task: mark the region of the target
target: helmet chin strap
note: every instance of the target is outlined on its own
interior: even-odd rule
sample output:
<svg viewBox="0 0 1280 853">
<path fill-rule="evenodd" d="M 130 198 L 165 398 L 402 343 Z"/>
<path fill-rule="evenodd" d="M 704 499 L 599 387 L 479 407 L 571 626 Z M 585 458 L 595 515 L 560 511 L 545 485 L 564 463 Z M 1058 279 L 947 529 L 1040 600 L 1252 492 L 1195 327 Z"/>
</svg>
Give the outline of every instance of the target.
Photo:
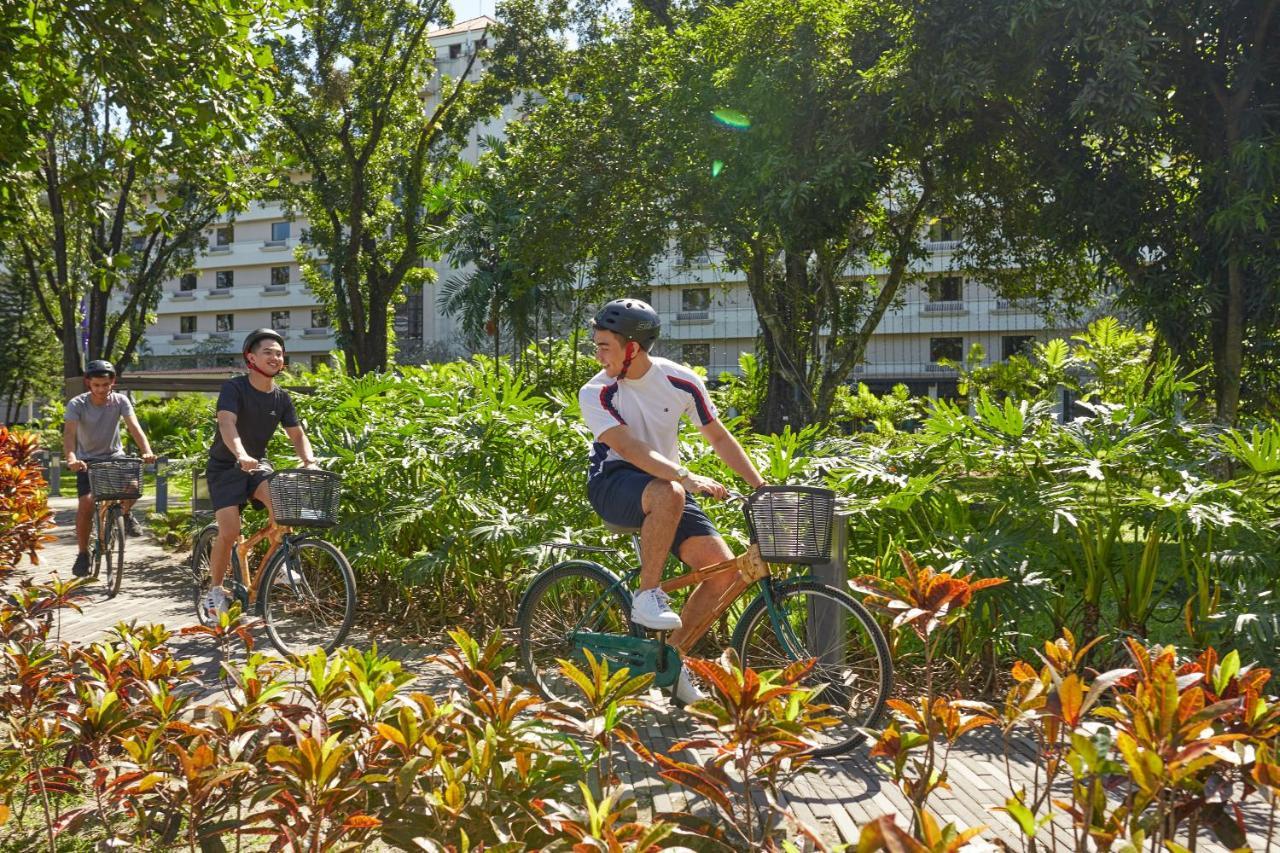
<svg viewBox="0 0 1280 853">
<path fill-rule="evenodd" d="M 283 366 L 274 373 L 269 373 L 259 367 L 250 361 L 246 354 L 245 361 L 250 370 L 254 371 L 268 378 L 273 379 L 283 371 Z"/>
<path fill-rule="evenodd" d="M 624 359 L 621 371 L 618 376 L 619 380 L 626 378 L 628 370 L 632 363 L 633 357 L 631 346 L 636 342 L 628 341 L 624 348 Z"/>
</svg>

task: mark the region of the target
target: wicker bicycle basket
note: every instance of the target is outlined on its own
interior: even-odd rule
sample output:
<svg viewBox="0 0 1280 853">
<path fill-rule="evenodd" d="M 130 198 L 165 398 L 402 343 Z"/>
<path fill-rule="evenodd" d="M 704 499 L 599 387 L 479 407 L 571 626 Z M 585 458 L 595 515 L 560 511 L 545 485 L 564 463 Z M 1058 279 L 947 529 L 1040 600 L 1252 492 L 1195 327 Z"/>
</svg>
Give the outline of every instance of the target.
<svg viewBox="0 0 1280 853">
<path fill-rule="evenodd" d="M 310 469 L 292 469 L 275 472 L 269 481 L 269 488 L 275 522 L 283 526 L 320 528 L 331 527 L 337 523 L 340 495 L 341 477 L 334 473 Z"/>
<path fill-rule="evenodd" d="M 794 486 L 764 486 L 747 498 L 744 510 L 751 541 L 759 545 L 764 560 L 771 563 L 812 565 L 827 562 L 830 558 L 835 496 L 831 490 L 816 487 Z"/>
<path fill-rule="evenodd" d="M 136 458 L 119 458 L 89 463 L 88 473 L 92 495 L 97 501 L 118 500 L 132 500 L 140 498 L 143 480 L 142 461 Z"/>
</svg>

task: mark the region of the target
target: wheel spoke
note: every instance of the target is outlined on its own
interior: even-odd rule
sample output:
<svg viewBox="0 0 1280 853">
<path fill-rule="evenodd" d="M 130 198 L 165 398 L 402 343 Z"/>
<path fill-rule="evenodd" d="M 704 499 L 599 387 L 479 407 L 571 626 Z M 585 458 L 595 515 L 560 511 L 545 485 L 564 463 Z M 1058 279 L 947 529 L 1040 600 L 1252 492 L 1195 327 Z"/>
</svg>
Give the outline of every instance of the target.
<svg viewBox="0 0 1280 853">
<path fill-rule="evenodd" d="M 317 647 L 332 649 L 344 637 L 352 620 L 353 580 L 335 548 L 316 541 L 305 541 L 296 544 L 286 558 L 287 562 L 277 566 L 270 578 L 264 579 L 264 610 L 269 632 L 277 646 L 283 651 L 298 653 Z"/>
<path fill-rule="evenodd" d="M 580 702 L 580 694 L 570 681 L 561 674 L 558 659 L 571 659 L 573 650 L 568 636 L 577 629 L 629 634 L 629 623 L 621 594 L 611 589 L 607 577 L 588 565 L 569 565 L 550 570 L 536 581 L 521 617 L 521 653 L 523 663 L 546 698 L 566 702 Z"/>
<path fill-rule="evenodd" d="M 871 725 L 881 711 L 891 675 L 890 663 L 877 626 L 850 598 L 816 583 L 783 589 L 774 603 L 780 622 L 776 627 L 763 606 L 748 614 L 739 649 L 743 665 L 759 670 L 784 668 L 798 658 L 816 658 L 815 667 L 802 682 L 809 687 L 825 686 L 816 699 L 830 708 L 828 713 L 840 722 L 818 735 L 819 751 L 828 754 L 842 752 L 860 739 L 857 728 Z"/>
</svg>

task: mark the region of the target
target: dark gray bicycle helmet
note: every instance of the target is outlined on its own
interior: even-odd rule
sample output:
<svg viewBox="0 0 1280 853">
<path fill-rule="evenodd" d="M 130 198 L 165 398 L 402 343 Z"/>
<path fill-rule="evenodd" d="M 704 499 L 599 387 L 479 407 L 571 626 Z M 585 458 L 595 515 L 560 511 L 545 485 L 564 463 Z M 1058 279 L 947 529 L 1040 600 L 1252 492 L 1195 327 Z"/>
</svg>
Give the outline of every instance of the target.
<svg viewBox="0 0 1280 853">
<path fill-rule="evenodd" d="M 86 366 L 85 373 L 86 377 L 100 377 L 109 376 L 113 377 L 117 376 L 117 372 L 114 366 L 110 361 L 99 359 L 90 361 Z"/>
<path fill-rule="evenodd" d="M 602 307 L 592 320 L 590 326 L 594 329 L 603 329 L 617 333 L 627 341 L 634 341 L 647 350 L 659 336 L 661 328 L 661 320 L 656 311 L 646 302 L 633 298 L 623 298 L 613 300 Z"/>
<path fill-rule="evenodd" d="M 259 328 L 249 333 L 244 340 L 242 348 L 242 354 L 246 354 L 250 352 L 255 345 L 261 340 L 269 338 L 275 340 L 283 349 L 285 346 L 285 338 L 276 330 L 268 328 Z"/>
</svg>

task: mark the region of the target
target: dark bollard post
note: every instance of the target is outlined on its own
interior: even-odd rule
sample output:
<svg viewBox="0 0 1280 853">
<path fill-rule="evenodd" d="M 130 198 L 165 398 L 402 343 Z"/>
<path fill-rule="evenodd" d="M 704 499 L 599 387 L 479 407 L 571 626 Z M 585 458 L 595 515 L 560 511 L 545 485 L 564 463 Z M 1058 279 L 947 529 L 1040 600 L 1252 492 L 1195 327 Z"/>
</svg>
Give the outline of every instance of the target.
<svg viewBox="0 0 1280 853">
<path fill-rule="evenodd" d="M 156 513 L 167 513 L 168 500 L 167 475 L 167 466 L 168 460 L 167 456 L 159 456 L 155 464 L 156 473 L 155 484 L 156 489 L 155 508 Z"/>
<path fill-rule="evenodd" d="M 52 453 L 49 458 L 48 480 L 51 496 L 60 496 L 60 487 L 62 459 L 60 454 L 56 453 Z"/>
<path fill-rule="evenodd" d="M 841 624 L 841 608 L 831 602 L 810 599 L 808 653 L 826 664 L 838 664 L 844 661 L 847 638 L 847 626 Z M 830 562 L 813 566 L 813 577 L 847 593 L 847 515 L 836 513 L 833 521 Z"/>
</svg>

